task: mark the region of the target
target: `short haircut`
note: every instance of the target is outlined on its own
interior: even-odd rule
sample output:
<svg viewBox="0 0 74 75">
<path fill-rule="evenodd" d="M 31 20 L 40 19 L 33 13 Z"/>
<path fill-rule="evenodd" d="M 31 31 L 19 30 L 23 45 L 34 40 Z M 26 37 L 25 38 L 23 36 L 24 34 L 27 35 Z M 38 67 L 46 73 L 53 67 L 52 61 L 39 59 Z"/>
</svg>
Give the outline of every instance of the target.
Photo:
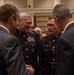
<svg viewBox="0 0 74 75">
<path fill-rule="evenodd" d="M 72 13 L 69 7 L 64 4 L 58 4 L 54 7 L 53 12 L 53 16 L 55 16 L 61 19 L 62 20 L 66 19 L 67 18 L 72 18 Z"/>
<path fill-rule="evenodd" d="M 48 20 L 53 19 L 55 18 L 51 15 L 51 16 L 48 17 Z"/>
<path fill-rule="evenodd" d="M 20 18 L 27 17 L 31 18 L 31 16 L 27 13 L 20 13 Z"/>
<path fill-rule="evenodd" d="M 27 13 L 20 13 L 20 16 L 31 16 Z"/>
<path fill-rule="evenodd" d="M 16 19 L 17 13 L 18 12 L 20 11 L 13 5 L 9 4 L 5 4 L 1 6 L 0 7 L 0 21 L 6 23 L 7 23 L 9 19 L 13 14 L 15 19 Z"/>
</svg>

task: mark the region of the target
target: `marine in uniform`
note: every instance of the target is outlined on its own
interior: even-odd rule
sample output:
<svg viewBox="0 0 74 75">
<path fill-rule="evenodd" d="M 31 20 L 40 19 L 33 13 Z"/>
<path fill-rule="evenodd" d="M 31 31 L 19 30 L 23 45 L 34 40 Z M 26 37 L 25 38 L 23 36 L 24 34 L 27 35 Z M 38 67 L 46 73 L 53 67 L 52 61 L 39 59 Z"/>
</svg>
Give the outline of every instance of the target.
<svg viewBox="0 0 74 75">
<path fill-rule="evenodd" d="M 57 41 L 61 34 L 61 33 L 57 25 L 56 25 L 53 17 L 50 17 L 48 20 L 47 24 L 47 28 L 49 32 L 49 34 L 41 39 L 40 41 L 40 45 L 39 56 L 39 75 L 56 75 L 56 47 Z"/>
<path fill-rule="evenodd" d="M 36 54 L 37 56 L 36 52 L 37 54 L 36 48 L 36 44 L 33 34 L 30 32 L 23 32 L 17 29 L 16 33 L 15 34 L 16 37 L 20 40 L 21 44 L 24 57 L 24 59 L 26 63 L 27 64 L 32 65 L 35 69 L 35 67 L 37 63 L 37 59 L 36 61 L 37 57 Z"/>
<path fill-rule="evenodd" d="M 29 14 L 24 13 L 20 13 L 20 17 L 19 24 L 17 28 L 16 33 L 14 34 L 19 40 L 21 44 L 22 48 L 22 50 L 24 58 L 26 65 L 29 65 L 30 68 L 32 66 L 35 70 L 35 75 L 36 75 L 37 71 L 36 73 L 37 69 L 37 55 L 36 42 L 33 34 L 32 33 L 31 31 L 30 33 L 30 25 L 32 24 L 32 20 L 30 16 L 29 15 Z"/>
<path fill-rule="evenodd" d="M 61 34 L 60 32 L 58 35 L 53 37 L 51 36 L 46 36 L 41 39 L 40 43 L 41 41 L 40 45 L 41 43 L 41 46 L 39 54 L 40 60 L 39 62 L 41 63 L 39 65 L 40 67 L 39 71 L 40 69 L 39 74 L 40 75 L 56 75 L 55 71 L 56 73 L 56 46 L 57 40 Z"/>
</svg>

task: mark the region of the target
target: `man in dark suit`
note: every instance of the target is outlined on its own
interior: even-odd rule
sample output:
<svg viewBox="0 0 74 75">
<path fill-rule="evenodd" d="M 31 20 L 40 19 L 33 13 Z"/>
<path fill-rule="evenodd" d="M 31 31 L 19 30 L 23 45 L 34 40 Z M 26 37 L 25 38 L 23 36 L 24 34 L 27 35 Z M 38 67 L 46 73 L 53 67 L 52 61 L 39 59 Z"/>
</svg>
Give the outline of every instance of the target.
<svg viewBox="0 0 74 75">
<path fill-rule="evenodd" d="M 55 23 L 55 21 L 53 17 L 51 15 L 48 19 L 47 24 L 48 35 L 44 37 L 40 40 L 40 47 L 41 47 L 39 51 L 39 75 L 56 75 L 56 47 L 57 41 L 61 34 L 61 33 L 58 27 Z"/>
<path fill-rule="evenodd" d="M 57 61 L 56 70 L 56 75 L 74 75 L 74 22 L 72 18 L 72 13 L 70 9 L 71 8 L 69 8 L 64 4 L 58 4 L 54 7 L 53 11 L 53 15 L 56 22 L 56 23 L 60 29 L 62 32 L 63 30 L 63 33 L 59 39 L 58 38 L 57 51 L 57 58 L 56 63 Z"/>
<path fill-rule="evenodd" d="M 0 7 L 0 75 L 33 75 L 31 74 L 35 71 L 34 70 L 32 67 L 28 67 L 28 65 L 26 68 L 25 64 L 22 52 L 20 43 L 18 39 L 12 35 L 10 34 L 13 34 L 16 30 L 17 26 L 19 23 L 19 18 L 20 18 L 19 14 L 19 10 L 14 6 L 10 4 L 6 4 L 1 6 Z"/>
</svg>

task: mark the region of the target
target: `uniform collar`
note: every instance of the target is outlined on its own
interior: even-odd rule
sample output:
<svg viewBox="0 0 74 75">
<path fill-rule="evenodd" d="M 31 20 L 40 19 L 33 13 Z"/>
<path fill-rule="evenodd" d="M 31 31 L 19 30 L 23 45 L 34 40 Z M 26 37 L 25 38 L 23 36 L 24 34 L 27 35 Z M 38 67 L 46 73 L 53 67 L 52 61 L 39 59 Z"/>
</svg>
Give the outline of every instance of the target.
<svg viewBox="0 0 74 75">
<path fill-rule="evenodd" d="M 18 29 L 17 28 L 16 32 L 24 37 L 26 37 L 26 36 L 25 32 L 23 32 Z"/>
<path fill-rule="evenodd" d="M 59 32 L 56 36 L 53 37 L 50 35 L 51 38 L 56 38 L 57 39 L 62 33 L 63 32 Z"/>
<path fill-rule="evenodd" d="M 18 29 L 17 28 L 17 32 L 20 34 L 24 35 L 26 33 L 24 32 L 23 32 Z"/>
</svg>

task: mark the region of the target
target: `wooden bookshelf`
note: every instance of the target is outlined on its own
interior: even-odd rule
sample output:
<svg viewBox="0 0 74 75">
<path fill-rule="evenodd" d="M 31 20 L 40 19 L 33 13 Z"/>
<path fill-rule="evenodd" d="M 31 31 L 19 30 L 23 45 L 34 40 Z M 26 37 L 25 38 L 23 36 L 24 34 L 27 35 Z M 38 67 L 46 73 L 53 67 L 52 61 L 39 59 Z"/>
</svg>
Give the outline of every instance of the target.
<svg viewBox="0 0 74 75">
<path fill-rule="evenodd" d="M 49 14 L 48 16 L 34 16 L 34 23 L 35 27 L 41 27 L 39 28 L 43 29 L 47 26 L 47 22 Z"/>
</svg>

